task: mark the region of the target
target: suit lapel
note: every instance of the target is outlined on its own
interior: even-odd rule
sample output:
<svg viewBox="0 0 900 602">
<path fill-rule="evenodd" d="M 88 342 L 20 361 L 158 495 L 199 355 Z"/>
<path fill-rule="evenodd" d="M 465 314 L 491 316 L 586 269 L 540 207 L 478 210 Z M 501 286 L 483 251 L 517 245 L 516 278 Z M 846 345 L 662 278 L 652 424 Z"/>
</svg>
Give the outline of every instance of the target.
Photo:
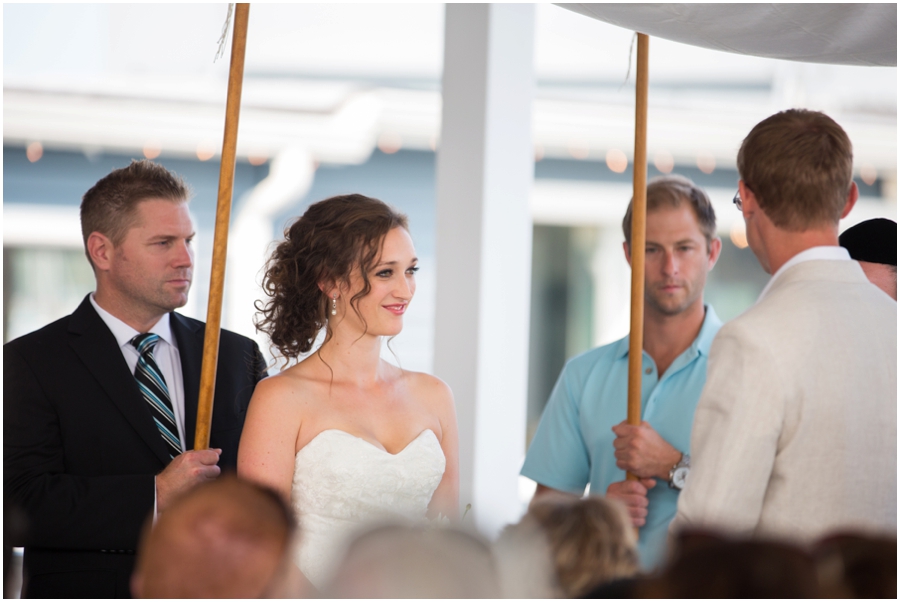
<svg viewBox="0 0 900 602">
<path fill-rule="evenodd" d="M 86 297 L 82 303 L 72 315 L 69 328 L 71 347 L 107 394 L 115 407 L 121 412 L 137 433 L 153 451 L 165 467 L 170 461 L 169 454 L 144 400 L 131 373 L 115 338 Z"/>
<path fill-rule="evenodd" d="M 173 311 L 171 315 L 170 326 L 177 343 L 181 362 L 184 389 L 186 450 L 194 449 L 194 440 L 196 427 L 203 345 L 204 331 L 202 323 L 190 321 Z"/>
</svg>

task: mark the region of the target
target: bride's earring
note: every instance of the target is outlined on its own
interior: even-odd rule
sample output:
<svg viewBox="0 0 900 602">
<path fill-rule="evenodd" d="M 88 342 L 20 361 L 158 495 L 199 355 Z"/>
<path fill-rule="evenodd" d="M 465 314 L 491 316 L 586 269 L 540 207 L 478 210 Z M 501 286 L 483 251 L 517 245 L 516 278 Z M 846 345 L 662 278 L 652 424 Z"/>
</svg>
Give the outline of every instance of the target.
<svg viewBox="0 0 900 602">
<path fill-rule="evenodd" d="M 337 314 L 336 305 L 336 301 L 337 295 L 333 293 L 333 297 L 331 315 L 335 315 Z"/>
</svg>

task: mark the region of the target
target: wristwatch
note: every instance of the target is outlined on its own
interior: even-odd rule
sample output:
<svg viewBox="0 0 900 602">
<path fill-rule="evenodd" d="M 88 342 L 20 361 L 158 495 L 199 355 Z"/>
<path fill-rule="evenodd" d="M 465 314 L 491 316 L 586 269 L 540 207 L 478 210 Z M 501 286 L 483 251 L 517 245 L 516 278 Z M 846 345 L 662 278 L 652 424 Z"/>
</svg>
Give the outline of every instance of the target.
<svg viewBox="0 0 900 602">
<path fill-rule="evenodd" d="M 678 490 L 682 490 L 685 484 L 685 480 L 690 470 L 690 455 L 686 453 L 683 453 L 681 459 L 669 470 L 669 479 L 668 483 L 670 488 Z"/>
</svg>

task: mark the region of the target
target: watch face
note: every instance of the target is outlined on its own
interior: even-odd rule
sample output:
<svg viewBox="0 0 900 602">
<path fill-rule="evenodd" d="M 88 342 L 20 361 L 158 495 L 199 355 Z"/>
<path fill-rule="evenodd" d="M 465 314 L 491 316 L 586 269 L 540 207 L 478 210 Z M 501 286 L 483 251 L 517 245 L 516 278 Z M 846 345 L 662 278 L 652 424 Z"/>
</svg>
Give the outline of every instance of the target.
<svg viewBox="0 0 900 602">
<path fill-rule="evenodd" d="M 672 481 L 675 488 L 680 489 L 684 489 L 685 481 L 690 469 L 687 467 L 680 467 L 674 470 Z"/>
</svg>

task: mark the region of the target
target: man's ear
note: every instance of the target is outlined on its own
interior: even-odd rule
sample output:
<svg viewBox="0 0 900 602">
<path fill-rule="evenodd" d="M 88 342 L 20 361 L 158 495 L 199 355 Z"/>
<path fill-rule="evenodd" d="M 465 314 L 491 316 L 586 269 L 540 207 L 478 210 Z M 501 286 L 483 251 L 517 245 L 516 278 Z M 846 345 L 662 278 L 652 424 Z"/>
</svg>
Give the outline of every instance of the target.
<svg viewBox="0 0 900 602">
<path fill-rule="evenodd" d="M 92 232 L 89 236 L 86 243 L 87 252 L 95 268 L 99 270 L 108 270 L 115 251 L 115 247 L 110 239 L 100 232 Z"/>
<path fill-rule="evenodd" d="M 846 204 L 843 211 L 841 215 L 841 219 L 845 218 L 851 211 L 857 202 L 859 195 L 857 183 L 852 181 L 850 189 L 848 193 Z"/>
<path fill-rule="evenodd" d="M 746 186 L 743 180 L 739 180 L 739 191 L 742 207 L 742 212 L 745 218 L 751 213 L 755 212 L 759 207 L 755 194 Z"/>
<path fill-rule="evenodd" d="M 712 270 L 716 263 L 720 255 L 722 247 L 722 242 L 720 238 L 716 236 L 708 243 L 709 249 L 708 270 Z"/>
<path fill-rule="evenodd" d="M 626 260 L 628 262 L 629 266 L 631 266 L 632 262 L 629 243 L 626 241 L 624 242 L 623 243 L 623 248 Z"/>
</svg>

